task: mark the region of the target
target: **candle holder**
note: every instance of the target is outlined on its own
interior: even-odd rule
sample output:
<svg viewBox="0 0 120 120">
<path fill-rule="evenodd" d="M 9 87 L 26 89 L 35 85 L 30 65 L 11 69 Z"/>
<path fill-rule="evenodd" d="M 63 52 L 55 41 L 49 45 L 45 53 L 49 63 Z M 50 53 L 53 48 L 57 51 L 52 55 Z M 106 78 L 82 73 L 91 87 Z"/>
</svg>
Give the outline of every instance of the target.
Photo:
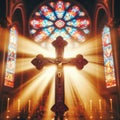
<svg viewBox="0 0 120 120">
<path fill-rule="evenodd" d="M 28 114 L 27 120 L 31 120 L 31 116 L 32 115 Z"/>
<path fill-rule="evenodd" d="M 7 112 L 6 119 L 10 119 L 10 110 L 7 110 Z"/>
<path fill-rule="evenodd" d="M 115 118 L 113 111 L 110 111 L 109 115 L 110 117 L 109 118 L 110 120 L 114 120 Z"/>
<path fill-rule="evenodd" d="M 89 117 L 90 120 L 94 119 L 93 118 L 93 115 L 91 114 Z"/>
<path fill-rule="evenodd" d="M 31 100 L 29 98 L 28 105 L 28 115 L 27 120 L 30 120 L 31 118 L 31 114 L 30 116 L 31 110 Z"/>
<path fill-rule="evenodd" d="M 9 110 L 10 104 L 10 98 L 8 98 L 7 101 L 7 112 L 6 119 L 10 119 L 10 108 Z"/>
<path fill-rule="evenodd" d="M 99 115 L 99 119 L 102 120 L 103 118 L 103 116 L 101 112 Z"/>
<path fill-rule="evenodd" d="M 20 120 L 20 111 L 18 111 L 17 116 L 17 120 Z"/>
<path fill-rule="evenodd" d="M 7 110 L 7 112 L 6 119 L 10 119 L 10 110 Z"/>
<path fill-rule="evenodd" d="M 103 100 L 99 99 L 99 120 L 102 120 L 103 119 L 102 106 L 102 101 Z"/>
<path fill-rule="evenodd" d="M 18 115 L 17 118 L 17 120 L 20 120 L 20 115 Z"/>
</svg>

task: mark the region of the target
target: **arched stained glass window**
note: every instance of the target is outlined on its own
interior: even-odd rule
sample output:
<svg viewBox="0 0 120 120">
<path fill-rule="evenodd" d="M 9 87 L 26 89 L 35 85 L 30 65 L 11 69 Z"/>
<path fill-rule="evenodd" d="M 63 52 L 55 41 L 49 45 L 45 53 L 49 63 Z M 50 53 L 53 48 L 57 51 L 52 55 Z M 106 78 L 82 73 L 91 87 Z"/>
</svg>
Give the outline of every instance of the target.
<svg viewBox="0 0 120 120">
<path fill-rule="evenodd" d="M 7 61 L 6 65 L 5 78 L 4 85 L 10 87 L 14 87 L 14 78 L 16 63 L 16 56 L 17 46 L 18 34 L 16 29 L 15 26 L 11 27 L 10 30 L 9 43 L 8 48 Z"/>
<path fill-rule="evenodd" d="M 44 42 L 42 41 L 48 40 L 52 41 L 56 39 L 56 37 L 61 36 L 65 39 L 63 40 L 70 40 L 68 39 L 76 40 L 82 42 L 84 42 L 87 38 L 87 37 L 90 33 L 90 21 L 89 17 L 86 12 L 83 8 L 82 6 L 74 4 L 75 3 L 66 2 L 61 0 L 57 0 L 59 1 L 53 2 L 45 3 L 41 5 L 35 10 L 31 16 L 29 26 L 29 30 L 30 34 L 35 41 L 39 43 L 40 42 Z"/>
<path fill-rule="evenodd" d="M 103 48 L 104 62 L 104 69 L 105 73 L 106 87 L 108 88 L 116 86 L 115 72 L 114 63 L 112 50 L 111 37 L 110 32 L 110 28 L 107 26 L 105 26 L 102 33 L 102 42 Z"/>
</svg>

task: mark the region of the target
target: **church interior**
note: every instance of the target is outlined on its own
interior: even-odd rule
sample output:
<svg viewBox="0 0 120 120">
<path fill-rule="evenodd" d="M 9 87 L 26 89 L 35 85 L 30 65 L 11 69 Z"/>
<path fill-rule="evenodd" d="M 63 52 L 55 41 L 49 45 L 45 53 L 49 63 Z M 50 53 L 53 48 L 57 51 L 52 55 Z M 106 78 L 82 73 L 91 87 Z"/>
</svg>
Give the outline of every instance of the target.
<svg viewBox="0 0 120 120">
<path fill-rule="evenodd" d="M 120 120 L 120 43 L 120 0 L 1 0 L 0 5 L 0 79 L 0 120 Z"/>
</svg>

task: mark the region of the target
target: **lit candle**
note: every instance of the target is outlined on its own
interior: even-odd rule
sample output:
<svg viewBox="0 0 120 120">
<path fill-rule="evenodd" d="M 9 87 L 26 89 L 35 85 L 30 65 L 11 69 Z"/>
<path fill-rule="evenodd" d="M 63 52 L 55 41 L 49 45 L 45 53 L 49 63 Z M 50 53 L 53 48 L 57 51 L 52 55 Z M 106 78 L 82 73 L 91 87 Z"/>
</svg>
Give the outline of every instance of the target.
<svg viewBox="0 0 120 120">
<path fill-rule="evenodd" d="M 28 110 L 30 113 L 31 107 L 31 100 L 29 100 L 28 103 Z"/>
<path fill-rule="evenodd" d="M 110 111 L 114 110 L 113 109 L 112 103 L 112 99 L 110 97 Z"/>
<path fill-rule="evenodd" d="M 20 99 L 18 99 L 18 111 L 20 111 Z"/>
<path fill-rule="evenodd" d="M 8 98 L 7 101 L 7 111 L 9 111 L 9 110 L 10 98 Z"/>
<path fill-rule="evenodd" d="M 92 112 L 92 100 L 90 100 L 90 109 Z"/>
<path fill-rule="evenodd" d="M 100 102 L 102 102 L 100 98 L 99 100 L 99 108 L 100 112 L 102 108 L 102 103 Z"/>
</svg>

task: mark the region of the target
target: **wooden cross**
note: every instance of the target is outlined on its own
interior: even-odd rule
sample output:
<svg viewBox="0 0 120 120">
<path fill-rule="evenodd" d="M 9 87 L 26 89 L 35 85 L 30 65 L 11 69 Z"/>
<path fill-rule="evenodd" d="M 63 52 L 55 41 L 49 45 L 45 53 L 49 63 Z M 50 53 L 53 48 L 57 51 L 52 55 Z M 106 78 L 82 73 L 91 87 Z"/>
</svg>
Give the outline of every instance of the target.
<svg viewBox="0 0 120 120">
<path fill-rule="evenodd" d="M 81 54 L 79 54 L 74 58 L 69 58 L 67 59 L 63 58 L 64 51 L 64 47 L 68 44 L 67 41 L 63 40 L 64 39 L 60 36 L 58 37 L 57 37 L 55 41 L 52 42 L 52 44 L 55 48 L 56 54 L 56 58 L 52 58 L 42 57 L 44 56 L 40 54 L 35 57 L 37 58 L 35 58 L 31 61 L 33 65 L 35 65 L 38 70 L 40 70 L 46 65 L 54 64 L 57 65 L 57 69 L 55 79 L 55 103 L 51 109 L 56 115 L 55 118 L 55 120 L 59 120 L 57 119 L 63 120 L 64 116 L 64 114 L 68 109 L 69 108 L 65 105 L 64 100 L 65 100 L 64 95 L 64 79 L 63 66 L 66 65 L 71 65 L 75 66 L 80 70 L 89 62 L 85 59 L 83 57 Z"/>
</svg>

